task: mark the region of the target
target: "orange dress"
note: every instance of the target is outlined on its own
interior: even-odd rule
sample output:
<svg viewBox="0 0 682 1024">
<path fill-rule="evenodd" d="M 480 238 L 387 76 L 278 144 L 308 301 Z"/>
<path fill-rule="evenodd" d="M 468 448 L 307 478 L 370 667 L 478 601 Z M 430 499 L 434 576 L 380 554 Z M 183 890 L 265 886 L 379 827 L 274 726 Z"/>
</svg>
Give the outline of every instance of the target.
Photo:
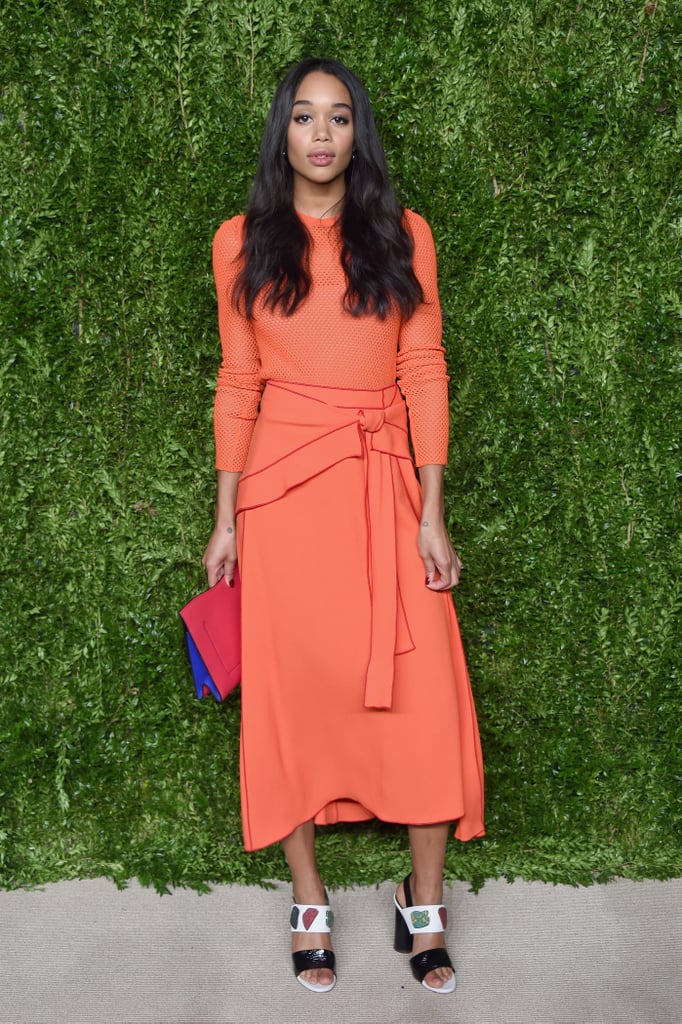
<svg viewBox="0 0 682 1024">
<path fill-rule="evenodd" d="M 395 310 L 382 321 L 373 316 L 354 317 L 342 308 L 345 288 L 337 220 L 300 216 L 311 237 L 311 292 L 291 318 L 258 305 L 250 322 L 232 307 L 230 292 L 239 267 L 244 217 L 227 220 L 215 235 L 213 255 L 223 356 L 215 398 L 217 469 L 241 472 L 237 504 L 237 530 L 243 606 L 241 773 L 242 817 L 246 849 L 258 849 L 284 837 L 308 819 L 324 824 L 373 818 L 412 825 L 456 820 L 456 836 L 463 841 L 484 834 L 482 759 L 473 699 L 451 594 L 428 591 L 416 545 L 421 499 L 413 464 L 446 463 L 449 414 L 434 245 L 427 223 L 408 210 L 404 221 L 414 240 L 414 267 L 426 299 L 407 321 Z"/>
</svg>

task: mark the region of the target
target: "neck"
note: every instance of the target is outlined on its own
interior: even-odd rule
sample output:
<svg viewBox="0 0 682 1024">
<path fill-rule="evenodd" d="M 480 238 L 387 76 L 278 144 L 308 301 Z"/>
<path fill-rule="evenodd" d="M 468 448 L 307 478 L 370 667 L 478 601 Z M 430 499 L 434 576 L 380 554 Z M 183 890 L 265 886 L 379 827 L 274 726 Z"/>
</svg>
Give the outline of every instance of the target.
<svg viewBox="0 0 682 1024">
<path fill-rule="evenodd" d="M 294 206 L 297 211 L 305 215 L 321 219 L 337 216 L 341 213 L 345 196 L 345 186 L 340 190 L 336 189 L 332 192 L 327 190 L 318 193 L 299 190 L 294 190 Z"/>
</svg>

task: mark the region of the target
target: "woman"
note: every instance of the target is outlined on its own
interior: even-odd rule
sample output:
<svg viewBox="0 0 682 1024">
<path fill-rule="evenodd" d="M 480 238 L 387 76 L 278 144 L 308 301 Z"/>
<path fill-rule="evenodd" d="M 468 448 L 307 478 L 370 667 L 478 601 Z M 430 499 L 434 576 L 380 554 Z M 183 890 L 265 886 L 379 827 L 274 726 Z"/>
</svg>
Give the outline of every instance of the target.
<svg viewBox="0 0 682 1024">
<path fill-rule="evenodd" d="M 396 949 L 412 952 L 412 972 L 430 991 L 452 992 L 456 979 L 444 945 L 445 910 L 441 905 L 445 848 L 451 821 L 462 841 L 483 834 L 482 764 L 475 713 L 451 596 L 462 566 L 444 526 L 443 479 L 448 437 L 448 401 L 433 241 L 427 224 L 396 201 L 365 88 L 344 65 L 328 59 L 308 59 L 295 66 L 279 85 L 269 113 L 248 213 L 225 222 L 216 233 L 213 255 L 223 356 L 215 399 L 218 488 L 215 526 L 203 558 L 210 585 L 232 578 L 239 560 L 243 606 L 241 789 L 245 847 L 254 850 L 280 840 L 293 878 L 292 947 L 296 977 L 309 990 L 327 992 L 337 981 L 330 934 L 332 916 L 314 858 L 315 825 L 376 818 L 408 825 L 413 871 L 396 891 Z M 419 481 L 409 449 L 407 413 Z"/>
</svg>

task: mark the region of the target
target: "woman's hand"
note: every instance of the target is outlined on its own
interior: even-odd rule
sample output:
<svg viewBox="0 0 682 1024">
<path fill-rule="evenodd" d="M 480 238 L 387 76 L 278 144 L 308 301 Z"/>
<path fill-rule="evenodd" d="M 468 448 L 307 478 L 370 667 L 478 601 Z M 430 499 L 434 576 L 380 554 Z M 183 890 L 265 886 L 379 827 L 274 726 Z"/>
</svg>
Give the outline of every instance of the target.
<svg viewBox="0 0 682 1024">
<path fill-rule="evenodd" d="M 438 591 L 449 589 L 458 584 L 462 566 L 460 559 L 453 547 L 442 519 L 434 521 L 423 517 L 420 524 L 417 542 L 418 550 L 424 564 L 426 575 L 426 586 L 430 589 Z"/>
<path fill-rule="evenodd" d="M 208 584 L 212 586 L 224 577 L 227 583 L 232 585 L 237 558 L 236 532 L 234 527 L 216 526 L 212 533 L 202 559 L 207 572 Z"/>
<path fill-rule="evenodd" d="M 418 550 L 424 564 L 426 575 L 426 586 L 430 589 L 438 591 L 449 589 L 458 585 L 462 564 L 452 545 L 444 521 L 444 466 L 428 463 L 418 468 L 423 498 L 422 512 L 417 542 Z"/>
</svg>

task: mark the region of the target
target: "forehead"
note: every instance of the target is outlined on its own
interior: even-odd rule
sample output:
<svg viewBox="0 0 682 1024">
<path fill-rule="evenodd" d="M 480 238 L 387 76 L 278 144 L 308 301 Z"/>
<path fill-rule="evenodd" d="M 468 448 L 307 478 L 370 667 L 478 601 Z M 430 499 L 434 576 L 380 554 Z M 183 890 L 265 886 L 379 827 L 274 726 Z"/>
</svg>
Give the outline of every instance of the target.
<svg viewBox="0 0 682 1024">
<path fill-rule="evenodd" d="M 352 108 L 352 102 L 350 94 L 346 86 L 335 76 L 319 70 L 311 72 L 303 78 L 296 92 L 294 102 L 307 102 L 315 105 L 326 106 L 332 106 L 342 104 Z"/>
</svg>

